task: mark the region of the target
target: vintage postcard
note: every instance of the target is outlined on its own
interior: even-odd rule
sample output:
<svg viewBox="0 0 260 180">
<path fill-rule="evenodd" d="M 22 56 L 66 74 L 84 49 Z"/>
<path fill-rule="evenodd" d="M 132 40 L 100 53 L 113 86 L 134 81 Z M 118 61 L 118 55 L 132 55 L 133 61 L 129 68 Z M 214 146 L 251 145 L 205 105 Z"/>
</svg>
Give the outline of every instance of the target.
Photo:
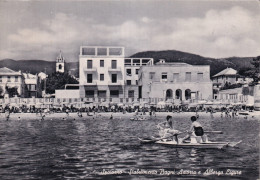
<svg viewBox="0 0 260 180">
<path fill-rule="evenodd" d="M 260 7 L 258 0 L 139 0 L 56 0 L 52 1 L 42 0 L 0 0 L 0 179 L 162 179 L 259 179 L 260 65 Z"/>
</svg>

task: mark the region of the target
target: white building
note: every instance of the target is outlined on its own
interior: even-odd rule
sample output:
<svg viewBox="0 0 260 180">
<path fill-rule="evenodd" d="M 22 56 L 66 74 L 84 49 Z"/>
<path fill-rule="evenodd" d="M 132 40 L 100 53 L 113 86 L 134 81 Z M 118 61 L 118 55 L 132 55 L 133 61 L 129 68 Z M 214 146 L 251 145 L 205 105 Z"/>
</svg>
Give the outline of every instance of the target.
<svg viewBox="0 0 260 180">
<path fill-rule="evenodd" d="M 237 74 L 237 70 L 231 68 L 227 68 L 225 69 L 213 76 L 212 77 L 213 84 L 214 88 L 220 88 L 225 86 L 225 84 L 231 85 L 232 84 L 239 84 L 237 83 L 243 84 L 247 84 L 251 82 L 252 82 L 253 79 L 251 78 L 242 77 L 241 75 Z"/>
<path fill-rule="evenodd" d="M 124 81 L 125 77 L 124 68 L 124 47 L 117 47 L 111 46 L 107 47 L 103 46 L 80 46 L 79 65 L 79 73 L 80 95 L 81 97 L 110 99 L 111 98 L 124 98 L 124 87 L 125 83 Z"/>
<path fill-rule="evenodd" d="M 18 95 L 22 97 L 24 97 L 25 86 L 24 85 L 24 78 L 21 72 L 22 71 L 14 71 L 8 68 L 4 67 L 2 68 L 0 68 L 0 88 L 2 92 L 0 95 L 6 94 L 6 88 L 17 88 Z"/>
<path fill-rule="evenodd" d="M 134 98 L 134 99 L 138 98 L 139 94 L 138 89 L 138 73 L 141 66 L 152 66 L 154 61 L 153 58 L 125 58 L 125 80 L 125 97 L 128 98 Z"/>
<path fill-rule="evenodd" d="M 41 86 L 40 82 L 41 80 L 39 76 L 37 74 L 35 75 L 28 73 L 23 73 L 24 78 L 25 82 L 26 89 L 25 96 L 30 98 L 33 97 L 41 97 L 42 93 L 41 90 Z"/>
</svg>

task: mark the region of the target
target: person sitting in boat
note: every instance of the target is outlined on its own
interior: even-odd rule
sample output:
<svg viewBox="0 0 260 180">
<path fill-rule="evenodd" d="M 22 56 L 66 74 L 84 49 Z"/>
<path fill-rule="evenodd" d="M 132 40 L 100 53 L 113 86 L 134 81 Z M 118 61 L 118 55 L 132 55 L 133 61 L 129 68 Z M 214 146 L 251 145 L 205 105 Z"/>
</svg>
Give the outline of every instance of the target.
<svg viewBox="0 0 260 180">
<path fill-rule="evenodd" d="M 204 131 L 202 126 L 199 122 L 195 121 L 197 120 L 196 116 L 192 116 L 191 119 L 192 123 L 187 136 L 183 138 L 182 142 L 186 142 L 186 140 L 190 139 L 192 137 L 201 137 L 203 142 L 207 141 L 206 140 L 206 137 L 204 135 Z"/>
<path fill-rule="evenodd" d="M 166 118 L 166 122 L 161 123 L 156 126 L 158 127 L 160 132 L 159 133 L 161 136 L 161 138 L 173 137 L 174 136 L 176 142 L 178 143 L 178 139 L 177 135 L 179 134 L 179 131 L 174 129 L 172 121 L 172 116 L 168 115 Z"/>
</svg>

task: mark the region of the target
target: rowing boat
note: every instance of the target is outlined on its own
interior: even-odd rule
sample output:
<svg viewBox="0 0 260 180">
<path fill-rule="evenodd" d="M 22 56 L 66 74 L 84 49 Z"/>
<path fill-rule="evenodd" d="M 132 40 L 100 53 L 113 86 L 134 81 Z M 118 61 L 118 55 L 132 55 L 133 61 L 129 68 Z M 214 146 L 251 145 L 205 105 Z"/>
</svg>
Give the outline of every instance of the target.
<svg viewBox="0 0 260 180">
<path fill-rule="evenodd" d="M 145 121 L 147 119 L 144 117 L 133 117 L 129 119 L 132 121 Z"/>
<path fill-rule="evenodd" d="M 177 143 L 177 142 L 172 140 L 168 141 L 161 139 L 162 140 L 146 139 L 139 138 L 140 142 L 143 144 L 148 144 L 153 143 L 157 144 L 166 145 L 176 148 L 198 148 L 215 149 L 222 149 L 226 147 L 234 147 L 240 143 L 241 143 L 241 141 L 237 142 L 209 142 L 211 141 L 196 143 L 198 142 L 194 143 L 181 143 L 183 142 Z"/>
</svg>

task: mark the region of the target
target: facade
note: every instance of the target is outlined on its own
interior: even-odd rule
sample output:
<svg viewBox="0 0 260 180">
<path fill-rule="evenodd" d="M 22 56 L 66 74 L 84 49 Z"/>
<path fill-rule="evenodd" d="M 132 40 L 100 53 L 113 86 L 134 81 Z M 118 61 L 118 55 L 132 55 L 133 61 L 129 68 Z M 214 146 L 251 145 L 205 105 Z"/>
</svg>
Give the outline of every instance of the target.
<svg viewBox="0 0 260 180">
<path fill-rule="evenodd" d="M 24 78 L 21 72 L 22 71 L 14 71 L 8 68 L 4 67 L 2 68 L 0 68 L 0 88 L 2 91 L 1 95 L 6 94 L 7 94 L 6 87 L 11 88 L 16 87 L 19 96 L 24 97 L 25 88 L 24 84 Z"/>
<path fill-rule="evenodd" d="M 243 104 L 249 106 L 253 106 L 254 104 L 254 87 L 251 87 L 245 86 L 243 87 L 238 88 L 223 90 L 219 91 L 219 93 L 217 97 L 217 99 L 224 103 L 230 103 Z"/>
<path fill-rule="evenodd" d="M 40 77 L 37 74 L 35 75 L 28 73 L 23 73 L 24 78 L 25 82 L 26 89 L 25 93 L 25 97 L 31 98 L 32 97 L 41 97 L 42 95 L 40 80 L 41 81 Z"/>
<path fill-rule="evenodd" d="M 153 64 L 153 59 L 151 58 L 125 58 L 124 63 L 125 61 L 125 93 L 125 97 L 128 98 L 132 98 L 136 99 L 139 97 L 138 84 L 138 73 L 141 66 L 152 66 Z"/>
<path fill-rule="evenodd" d="M 79 65 L 79 73 L 80 95 L 81 97 L 92 98 L 106 99 L 115 98 L 125 98 L 124 95 L 125 76 L 124 69 L 124 47 L 117 47 L 111 46 L 107 47 L 103 46 L 80 46 Z"/>
<path fill-rule="evenodd" d="M 246 78 L 239 75 L 238 75 L 236 70 L 231 68 L 227 68 L 213 76 L 212 79 L 214 88 L 220 88 L 225 86 L 225 84 L 231 85 L 232 84 L 239 84 L 237 83 L 243 84 L 247 84 L 253 81 L 252 80 L 251 78 Z"/>
<path fill-rule="evenodd" d="M 58 57 L 56 59 L 56 72 L 64 73 L 65 71 L 65 60 L 63 56 L 62 55 L 61 50 L 60 53 Z"/>
<path fill-rule="evenodd" d="M 160 62 L 152 66 L 142 66 L 139 71 L 139 98 L 149 98 L 147 99 L 155 98 L 159 98 L 165 100 L 175 100 L 175 99 L 183 101 L 183 100 L 198 99 L 196 100 L 207 99 L 212 99 L 212 83 L 210 79 L 210 66 L 206 65 L 191 65 L 184 63 L 166 63 L 163 59 Z"/>
</svg>

